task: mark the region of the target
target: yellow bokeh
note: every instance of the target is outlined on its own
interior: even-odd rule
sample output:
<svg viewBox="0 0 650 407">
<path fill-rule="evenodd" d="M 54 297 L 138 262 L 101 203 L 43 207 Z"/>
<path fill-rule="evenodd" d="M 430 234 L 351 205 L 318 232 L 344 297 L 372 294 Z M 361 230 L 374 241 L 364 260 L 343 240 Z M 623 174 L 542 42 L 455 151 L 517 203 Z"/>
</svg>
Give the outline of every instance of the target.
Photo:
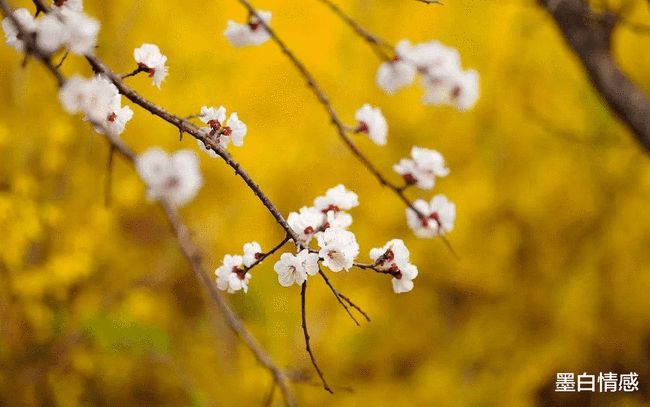
<svg viewBox="0 0 650 407">
<path fill-rule="evenodd" d="M 457 206 L 456 228 L 448 237 L 461 259 L 457 260 L 440 240 L 418 240 L 406 226 L 403 203 L 381 186 L 343 146 L 324 111 L 301 78 L 272 42 L 251 48 L 233 49 L 222 34 L 228 19 L 244 20 L 247 12 L 235 1 L 85 1 L 86 11 L 102 23 L 97 53 L 116 73 L 133 71 L 132 50 L 143 43 L 157 43 L 169 59 L 170 74 L 159 91 L 144 74 L 127 82 L 152 101 L 181 116 L 197 113 L 202 105 L 224 105 L 249 125 L 244 147 L 229 150 L 286 216 L 339 182 L 358 193 L 361 205 L 352 212 L 363 261 L 371 250 L 394 238 L 404 239 L 420 272 L 412 292 L 395 296 L 388 277 L 361 270 L 330 275 L 334 285 L 368 311 L 373 321 L 356 328 L 323 283 L 310 284 L 307 306 L 313 350 L 336 393 L 329 396 L 318 385 L 301 337 L 299 287 L 279 287 L 271 258 L 254 271 L 249 291 L 227 299 L 278 365 L 310 374 L 309 381 L 294 386 L 302 405 L 489 406 L 574 405 L 587 399 L 554 394 L 556 372 L 638 372 L 642 391 L 608 397 L 602 402 L 628 406 L 647 405 L 650 376 L 650 161 L 593 90 L 577 58 L 567 49 L 552 22 L 534 2 L 448 0 L 443 7 L 411 0 L 339 0 L 339 5 L 369 30 L 394 43 L 405 37 L 415 42 L 436 39 L 459 50 L 464 66 L 480 72 L 481 96 L 476 107 L 468 112 L 422 105 L 419 86 L 388 97 L 373 83 L 379 62 L 371 49 L 319 1 L 258 0 L 256 7 L 273 11 L 272 26 L 317 78 L 343 120 L 352 124 L 355 111 L 365 102 L 381 107 L 390 124 L 388 147 L 379 147 L 360 137 L 357 145 L 393 180 L 392 166 L 415 145 L 437 149 L 445 156 L 452 174 L 438 182 L 433 193 L 445 193 Z M 108 146 L 80 117 L 67 116 L 58 103 L 55 83 L 34 59 L 22 68 L 22 56 L 2 45 L 0 59 L 0 405 L 260 405 L 270 389 L 271 379 L 206 301 L 158 206 L 146 200 L 144 188 L 129 166 L 116 157 L 112 175 L 112 204 L 104 208 Z M 139 153 L 154 144 L 171 151 L 187 147 L 200 154 L 205 186 L 182 212 L 212 271 L 226 253 L 239 253 L 244 242 L 256 240 L 267 249 L 283 238 L 282 230 L 231 168 L 201 152 L 189 135 L 179 142 L 177 130 L 124 99 L 136 114 L 121 137 Z M 621 26 L 615 30 L 614 49 L 623 69 L 640 87 L 650 94 L 650 37 Z M 631 21 L 650 22 L 647 1 L 625 3 Z M 70 57 L 62 67 L 64 74 L 93 74 L 82 58 Z M 431 198 L 431 191 L 408 190 L 409 198 Z M 31 2 L 15 0 L 12 5 L 30 7 Z"/>
</svg>

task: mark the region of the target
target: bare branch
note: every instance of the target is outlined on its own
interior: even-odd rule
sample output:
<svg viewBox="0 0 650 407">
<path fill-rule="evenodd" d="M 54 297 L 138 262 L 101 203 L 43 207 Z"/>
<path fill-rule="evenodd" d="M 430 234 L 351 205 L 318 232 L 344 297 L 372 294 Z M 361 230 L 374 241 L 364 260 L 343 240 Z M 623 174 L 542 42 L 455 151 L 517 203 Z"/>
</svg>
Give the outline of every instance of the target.
<svg viewBox="0 0 650 407">
<path fill-rule="evenodd" d="M 612 31 L 617 21 L 616 16 L 607 12 L 598 14 L 589 7 L 588 3 L 581 0 L 538 0 L 555 21 L 567 43 L 579 58 L 594 85 L 612 111 L 628 126 L 637 140 L 646 150 L 650 153 L 650 99 L 634 84 L 623 74 L 614 59 L 611 49 L 611 39 Z"/>
<path fill-rule="evenodd" d="M 306 320 L 306 305 L 305 307 L 307 283 L 306 279 L 302 285 L 301 292 L 301 305 L 302 327 L 306 346 L 306 350 L 310 357 L 312 364 L 317 372 L 321 380 L 324 389 L 330 393 L 333 393 L 324 376 L 316 360 L 310 345 L 310 337 L 308 331 Z"/>
</svg>

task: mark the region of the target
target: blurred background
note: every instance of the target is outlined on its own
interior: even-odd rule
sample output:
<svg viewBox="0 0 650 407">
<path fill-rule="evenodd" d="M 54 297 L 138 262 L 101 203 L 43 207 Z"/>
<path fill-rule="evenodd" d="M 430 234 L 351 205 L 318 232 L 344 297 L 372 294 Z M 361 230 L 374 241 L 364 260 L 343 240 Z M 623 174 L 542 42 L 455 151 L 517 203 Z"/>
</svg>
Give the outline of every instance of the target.
<svg viewBox="0 0 650 407">
<path fill-rule="evenodd" d="M 249 124 L 245 147 L 230 150 L 286 215 L 340 182 L 359 194 L 361 205 L 351 212 L 364 261 L 370 249 L 396 237 L 404 239 L 420 272 L 412 292 L 395 296 L 389 277 L 360 270 L 332 275 L 334 285 L 370 313 L 373 322 L 356 327 L 322 283 L 311 284 L 307 305 L 313 349 L 336 393 L 330 396 L 319 387 L 306 353 L 300 325 L 299 287 L 280 288 L 271 258 L 254 271 L 249 293 L 227 296 L 233 307 L 278 364 L 313 376 L 294 387 L 303 405 L 489 406 L 582 405 L 643 406 L 650 401 L 650 159 L 605 107 L 551 21 L 533 1 L 448 0 L 440 7 L 409 0 L 339 0 L 340 6 L 369 29 L 392 42 L 437 39 L 460 50 L 464 67 L 480 71 L 482 96 L 474 109 L 463 114 L 451 108 L 422 106 L 419 86 L 388 97 L 373 84 L 379 61 L 365 43 L 317 1 L 259 0 L 255 6 L 273 11 L 273 26 L 321 82 L 341 116 L 352 124 L 355 110 L 367 101 L 382 108 L 390 124 L 388 147 L 381 148 L 360 137 L 359 146 L 392 178 L 392 164 L 408 154 L 413 144 L 442 151 L 452 172 L 431 191 L 408 190 L 412 199 L 443 193 L 458 205 L 456 228 L 448 237 L 461 258 L 457 261 L 440 240 L 418 240 L 406 226 L 403 204 L 374 180 L 341 144 L 326 116 L 296 72 L 273 44 L 235 50 L 222 35 L 228 18 L 243 21 L 247 13 L 234 1 L 85 1 L 87 12 L 102 22 L 98 53 L 117 73 L 133 70 L 132 49 L 145 42 L 156 43 L 169 58 L 170 75 L 159 91 L 143 76 L 127 80 L 141 93 L 179 115 L 196 114 L 202 105 L 225 105 Z M 119 158 L 113 172 L 113 205 L 103 206 L 108 146 L 82 119 L 65 114 L 57 101 L 55 83 L 34 60 L 21 69 L 22 56 L 2 45 L 0 59 L 0 405 L 260 405 L 271 387 L 271 378 L 207 304 L 157 205 L 146 202 L 143 185 Z M 206 253 L 206 266 L 212 271 L 226 253 L 240 253 L 243 243 L 257 239 L 265 249 L 282 239 L 281 229 L 252 194 L 224 163 L 201 153 L 205 187 L 181 213 Z M 640 391 L 632 393 L 566 395 L 554 393 L 556 372 L 610 372 L 640 374 Z M 179 143 L 177 131 L 126 101 L 136 113 L 122 137 L 139 152 L 155 144 L 171 151 L 198 146 L 189 136 Z M 647 93 L 650 86 L 650 36 L 621 26 L 614 32 L 615 52 L 624 71 Z M 649 2 L 625 3 L 629 20 L 650 23 Z M 92 74 L 82 59 L 69 58 L 62 71 Z M 29 2 L 15 0 L 13 6 L 30 6 Z"/>
</svg>

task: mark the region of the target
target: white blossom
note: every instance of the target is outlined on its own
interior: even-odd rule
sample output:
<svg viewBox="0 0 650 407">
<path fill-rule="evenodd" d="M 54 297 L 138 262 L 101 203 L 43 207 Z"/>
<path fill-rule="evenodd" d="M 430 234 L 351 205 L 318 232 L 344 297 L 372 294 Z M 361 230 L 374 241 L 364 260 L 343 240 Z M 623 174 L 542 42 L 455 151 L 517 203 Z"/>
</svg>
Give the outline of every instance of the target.
<svg viewBox="0 0 650 407">
<path fill-rule="evenodd" d="M 388 126 L 385 118 L 382 113 L 380 108 L 372 106 L 368 104 L 364 104 L 356 113 L 355 117 L 359 125 L 357 131 L 360 132 L 367 133 L 370 139 L 377 145 L 386 145 L 387 139 Z"/>
<path fill-rule="evenodd" d="M 94 19 L 89 17 L 82 12 L 77 11 L 64 7 L 56 11 L 51 12 L 44 16 L 38 25 L 37 35 L 36 39 L 38 47 L 46 53 L 52 53 L 65 46 L 72 53 L 81 55 L 92 54 L 97 44 L 97 37 L 100 27 L 99 23 Z"/>
<path fill-rule="evenodd" d="M 212 139 L 222 148 L 226 149 L 230 143 L 238 147 L 243 145 L 245 136 L 247 132 L 247 125 L 239 119 L 237 112 L 232 112 L 226 121 L 226 108 L 222 106 L 218 108 L 203 106 L 198 118 L 209 126 L 200 128 L 208 137 Z M 218 155 L 213 151 L 207 148 L 206 151 L 212 158 Z M 205 147 L 201 141 L 197 139 L 197 144 L 201 147 Z"/>
<path fill-rule="evenodd" d="M 434 40 L 413 45 L 407 40 L 401 40 L 396 47 L 396 52 L 400 58 L 414 66 L 419 71 L 424 73 L 435 72 L 445 72 L 458 70 L 460 66 L 460 56 L 457 50 L 446 46 L 439 42 Z"/>
<path fill-rule="evenodd" d="M 270 39 L 270 35 L 257 17 L 251 16 L 248 23 L 242 24 L 228 19 L 227 27 L 224 34 L 234 47 L 255 46 L 263 43 Z M 269 11 L 263 11 L 261 10 L 256 13 L 266 25 L 270 24 L 272 13 Z"/>
<path fill-rule="evenodd" d="M 166 65 L 167 57 L 161 53 L 159 47 L 154 44 L 143 44 L 138 48 L 134 49 L 134 58 L 139 67 L 142 71 L 147 72 L 152 79 L 154 85 L 160 88 L 161 84 L 168 75 L 168 68 Z"/>
<path fill-rule="evenodd" d="M 278 282 L 284 287 L 288 287 L 294 284 L 301 285 L 306 281 L 308 275 L 313 275 L 317 274 L 319 270 L 318 262 L 319 256 L 315 253 L 310 253 L 308 249 L 304 249 L 296 255 L 289 253 L 283 253 L 278 261 L 274 264 L 274 269 L 278 275 Z"/>
<path fill-rule="evenodd" d="M 399 163 L 393 166 L 394 170 L 403 177 L 408 184 L 414 184 L 423 189 L 432 189 L 435 184 L 436 177 L 446 177 L 449 173 L 449 169 L 445 167 L 445 162 L 444 158 L 438 151 L 414 146 L 411 151 L 411 159 L 401 159 Z"/>
<path fill-rule="evenodd" d="M 287 218 L 287 222 L 291 228 L 298 236 L 302 242 L 306 244 L 309 243 L 313 236 L 322 228 L 326 216 L 319 210 L 313 207 L 303 207 L 297 212 L 291 212 Z"/>
<path fill-rule="evenodd" d="M 399 239 L 393 239 L 387 243 L 381 248 L 375 248 L 370 250 L 370 256 L 374 262 L 375 267 L 381 270 L 390 271 L 393 276 L 392 281 L 393 289 L 395 293 L 402 293 L 412 290 L 413 286 L 412 280 L 416 277 L 418 272 L 417 267 L 410 263 L 410 254 L 403 241 Z"/>
<path fill-rule="evenodd" d="M 65 110 L 72 114 L 83 113 L 86 120 L 91 121 L 96 131 L 103 135 L 106 130 L 112 135 L 119 135 L 124 131 L 126 124 L 133 117 L 133 111 L 127 106 L 121 107 L 121 96 L 114 84 L 102 76 L 98 75 L 91 79 L 85 79 L 78 76 L 73 76 L 66 81 L 59 93 L 60 100 Z"/>
<path fill-rule="evenodd" d="M 244 273 L 243 256 L 229 254 L 224 256 L 222 265 L 215 270 L 217 288 L 228 293 L 233 293 L 242 289 L 247 294 L 248 288 L 248 284 L 252 276 L 250 272 Z"/>
<path fill-rule="evenodd" d="M 19 52 L 24 51 L 24 42 L 19 38 L 20 36 L 19 29 L 13 23 L 10 17 L 5 17 L 2 21 L 2 27 L 5 37 L 5 43 Z M 37 31 L 37 22 L 29 11 L 24 8 L 19 8 L 14 11 L 13 14 L 19 25 L 26 33 L 31 34 Z"/>
<path fill-rule="evenodd" d="M 400 270 L 400 275 L 397 277 L 393 277 L 391 280 L 394 292 L 398 294 L 408 292 L 412 290 L 414 286 L 413 280 L 418 276 L 418 270 L 416 266 L 412 264 L 408 264 L 406 267 Z"/>
<path fill-rule="evenodd" d="M 382 63 L 377 72 L 376 79 L 377 85 L 389 94 L 394 94 L 399 90 L 413 83 L 417 72 L 417 70 L 414 65 L 399 59 Z"/>
<path fill-rule="evenodd" d="M 452 105 L 462 112 L 474 106 L 479 96 L 478 79 L 478 73 L 473 70 L 464 71 L 461 66 L 460 55 L 456 49 L 446 46 L 435 40 L 413 45 L 407 40 L 402 40 L 396 46 L 394 60 L 382 63 L 377 71 L 377 84 L 389 94 L 411 84 L 418 72 L 423 76 L 422 85 L 425 91 L 425 95 L 422 100 L 424 104 L 433 105 Z"/>
<path fill-rule="evenodd" d="M 355 259 L 359 253 L 359 246 L 356 240 L 356 236 L 351 232 L 342 229 L 334 228 L 329 228 L 317 236 L 318 244 L 320 248 L 319 255 L 323 260 L 323 264 L 329 268 L 332 272 L 337 272 L 344 270 L 348 271 L 353 265 Z"/>
<path fill-rule="evenodd" d="M 413 205 L 425 218 L 421 218 L 412 208 L 406 208 L 407 223 L 417 236 L 421 238 L 432 238 L 436 236 L 444 234 L 453 230 L 456 213 L 455 205 L 447 200 L 445 195 L 439 194 L 432 198 L 430 203 L 420 199 L 415 201 Z"/>
<path fill-rule="evenodd" d="M 325 195 L 315 198 L 314 203 L 314 207 L 324 213 L 332 210 L 335 211 L 348 210 L 359 205 L 357 193 L 347 190 L 345 186 L 340 184 L 327 190 Z"/>
<path fill-rule="evenodd" d="M 376 267 L 382 270 L 390 270 L 395 268 L 400 269 L 405 267 L 409 262 L 410 254 L 404 243 L 401 239 L 393 239 L 380 248 L 375 248 L 371 249 L 369 254 Z"/>
<path fill-rule="evenodd" d="M 478 73 L 474 70 L 462 71 L 458 71 L 436 76 L 430 75 L 424 78 L 423 85 L 427 93 L 423 98 L 423 103 L 433 105 L 450 105 L 454 106 L 460 111 L 464 111 L 473 107 L 478 99 L 479 93 L 479 83 Z"/>
<path fill-rule="evenodd" d="M 244 244 L 243 249 L 244 254 L 243 255 L 243 264 L 247 267 L 249 267 L 258 261 L 258 260 L 262 254 L 262 249 L 258 242 L 255 241 Z"/>
<path fill-rule="evenodd" d="M 325 225 L 324 223 L 323 229 L 326 229 L 330 227 L 335 228 L 342 229 L 346 229 L 352 224 L 353 220 L 351 215 L 343 211 L 337 211 L 331 210 L 326 213 Z"/>
<path fill-rule="evenodd" d="M 147 195 L 150 200 L 166 199 L 174 206 L 179 207 L 189 202 L 195 197 L 203 182 L 199 167 L 198 158 L 195 153 L 189 150 L 181 150 L 171 155 L 159 148 L 154 147 L 149 149 L 136 158 L 136 168 L 138 173 L 148 187 Z"/>
<path fill-rule="evenodd" d="M 55 0 L 52 5 L 52 9 L 57 10 L 55 9 L 67 8 L 71 10 L 76 11 L 78 12 L 83 11 L 83 0 Z"/>
<path fill-rule="evenodd" d="M 215 126 L 220 127 L 224 122 L 226 118 L 226 109 L 223 105 L 216 109 L 214 107 L 202 106 L 201 111 L 199 115 L 199 119 L 204 123 L 212 127 Z"/>
</svg>

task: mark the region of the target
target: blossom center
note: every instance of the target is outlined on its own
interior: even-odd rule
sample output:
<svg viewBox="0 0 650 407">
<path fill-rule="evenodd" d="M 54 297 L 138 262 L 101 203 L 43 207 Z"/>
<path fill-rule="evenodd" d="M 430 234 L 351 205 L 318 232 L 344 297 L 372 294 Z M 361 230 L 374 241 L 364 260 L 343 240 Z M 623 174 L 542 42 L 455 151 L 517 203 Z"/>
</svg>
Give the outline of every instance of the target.
<svg viewBox="0 0 650 407">
<path fill-rule="evenodd" d="M 326 213 L 325 214 L 330 211 L 339 212 L 340 210 L 341 209 L 337 206 L 333 204 L 330 204 L 329 206 L 322 210 L 322 213 Z"/>
<path fill-rule="evenodd" d="M 245 278 L 245 271 L 242 269 L 236 266 L 233 266 L 232 270 L 232 273 L 236 274 L 239 279 L 243 281 Z"/>
<path fill-rule="evenodd" d="M 417 178 L 411 173 L 405 173 L 407 174 L 403 174 L 403 178 L 408 185 L 412 185 L 417 183 Z"/>
<path fill-rule="evenodd" d="M 358 126 L 356 130 L 357 133 L 367 133 L 369 132 L 369 128 L 367 123 L 363 121 L 360 121 Z"/>
</svg>

